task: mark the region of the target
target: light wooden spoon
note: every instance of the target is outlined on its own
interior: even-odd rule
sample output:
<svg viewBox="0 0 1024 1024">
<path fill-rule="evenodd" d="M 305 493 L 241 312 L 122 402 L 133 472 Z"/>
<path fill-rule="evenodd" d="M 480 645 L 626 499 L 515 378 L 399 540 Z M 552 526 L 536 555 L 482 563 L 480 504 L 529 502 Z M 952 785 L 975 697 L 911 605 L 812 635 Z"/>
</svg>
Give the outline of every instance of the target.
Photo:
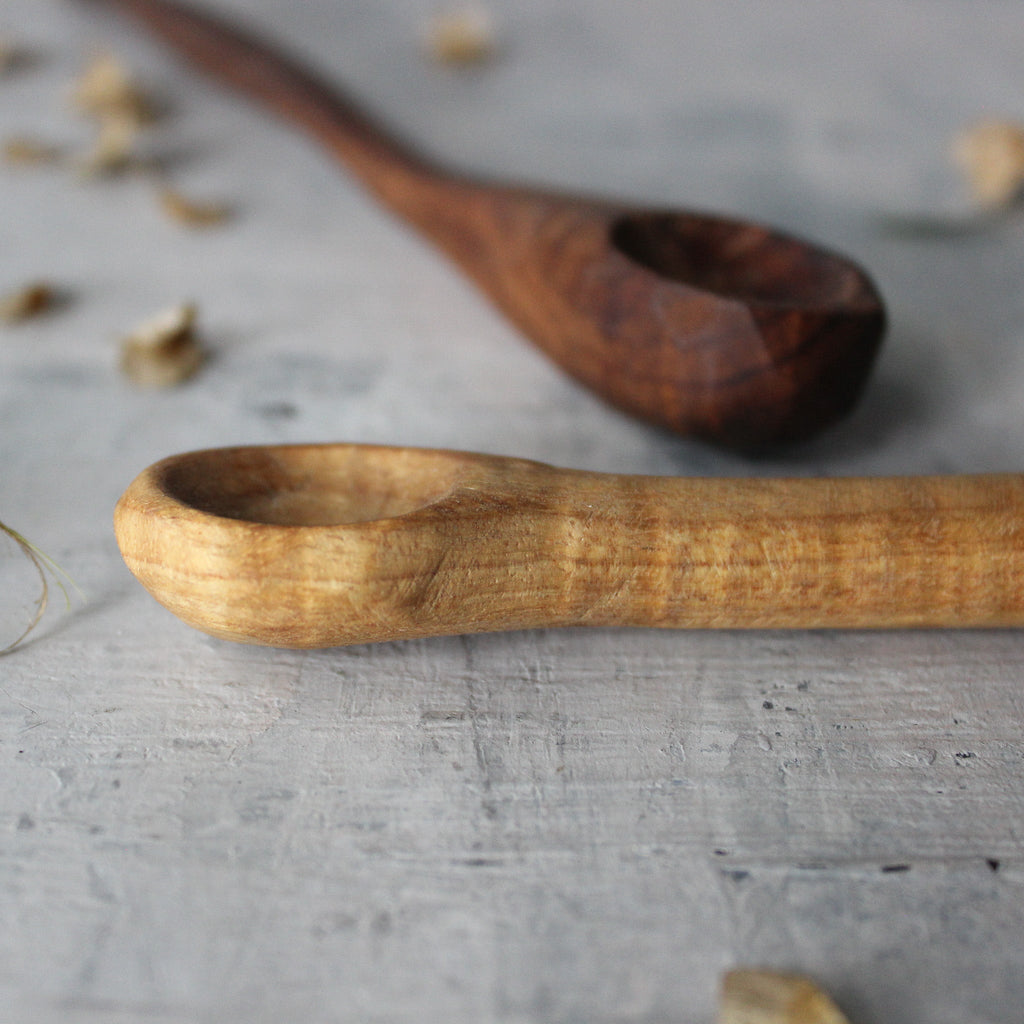
<svg viewBox="0 0 1024 1024">
<path fill-rule="evenodd" d="M 751 222 L 684 211 L 645 210 L 579 197 L 473 180 L 438 167 L 395 140 L 345 98 L 274 49 L 215 18 L 171 0 L 103 0 L 134 15 L 193 62 L 310 132 L 387 206 L 425 234 L 462 267 L 507 316 L 562 368 L 616 407 L 671 430 L 740 450 L 758 450 L 811 437 L 846 414 L 859 399 L 881 341 L 886 321 L 881 298 L 864 271 L 842 256 Z"/>
<path fill-rule="evenodd" d="M 836 479 L 698 479 L 611 475 L 560 469 L 524 460 L 439 450 L 338 444 L 231 448 L 184 454 L 161 461 L 141 474 L 121 498 L 115 516 L 118 542 L 129 567 L 156 598 L 188 623 L 215 636 L 278 646 L 312 647 L 438 635 L 553 626 L 760 627 L 1006 626 L 1024 624 L 1024 475 Z"/>
</svg>

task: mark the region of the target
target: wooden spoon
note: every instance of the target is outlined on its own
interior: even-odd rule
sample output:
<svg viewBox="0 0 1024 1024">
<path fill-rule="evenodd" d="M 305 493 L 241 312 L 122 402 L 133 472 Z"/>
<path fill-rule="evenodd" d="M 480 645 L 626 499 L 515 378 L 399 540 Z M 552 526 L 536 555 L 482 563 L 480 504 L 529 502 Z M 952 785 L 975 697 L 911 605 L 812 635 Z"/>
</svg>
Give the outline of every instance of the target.
<svg viewBox="0 0 1024 1024">
<path fill-rule="evenodd" d="M 426 636 L 552 626 L 763 627 L 1003 626 L 1024 624 L 1024 475 L 854 479 L 696 479 L 611 475 L 559 469 L 533 462 L 450 451 L 338 444 L 211 449 L 165 459 L 142 473 L 120 499 L 115 518 L 118 541 L 128 566 L 155 597 L 188 623 L 215 636 L 278 646 L 313 647 Z"/>
<path fill-rule="evenodd" d="M 338 94 L 271 48 L 206 15 L 168 0 L 105 0 L 132 13 L 196 63 L 310 131 L 384 203 L 431 238 L 458 263 L 514 322 L 562 368 L 614 405 L 648 421 L 725 446 L 754 450 L 810 437 L 848 412 L 859 396 L 880 343 L 886 320 L 881 299 L 865 273 L 842 257 L 753 223 L 688 212 L 641 211 L 614 204 L 474 181 L 443 171 L 395 141 Z"/>
</svg>

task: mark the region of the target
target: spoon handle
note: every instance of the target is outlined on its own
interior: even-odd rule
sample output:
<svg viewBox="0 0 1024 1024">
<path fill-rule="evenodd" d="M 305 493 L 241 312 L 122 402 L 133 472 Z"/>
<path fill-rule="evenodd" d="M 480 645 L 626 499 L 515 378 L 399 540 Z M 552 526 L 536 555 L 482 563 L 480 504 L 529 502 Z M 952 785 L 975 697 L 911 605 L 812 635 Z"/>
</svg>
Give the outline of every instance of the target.
<svg viewBox="0 0 1024 1024">
<path fill-rule="evenodd" d="M 365 184 L 371 192 L 402 215 L 411 217 L 410 200 L 454 184 L 453 177 L 407 147 L 361 111 L 359 107 L 281 51 L 249 33 L 176 0 L 93 0 L 128 12 L 173 49 L 201 69 L 308 132 Z"/>
<path fill-rule="evenodd" d="M 614 486 L 600 485 L 610 495 L 605 501 L 584 501 L 564 517 L 561 561 L 568 620 L 581 624 L 617 624 L 671 627 L 815 628 L 828 627 L 985 626 L 1024 624 L 1024 475 L 819 479 L 665 479 L 621 478 Z"/>
</svg>

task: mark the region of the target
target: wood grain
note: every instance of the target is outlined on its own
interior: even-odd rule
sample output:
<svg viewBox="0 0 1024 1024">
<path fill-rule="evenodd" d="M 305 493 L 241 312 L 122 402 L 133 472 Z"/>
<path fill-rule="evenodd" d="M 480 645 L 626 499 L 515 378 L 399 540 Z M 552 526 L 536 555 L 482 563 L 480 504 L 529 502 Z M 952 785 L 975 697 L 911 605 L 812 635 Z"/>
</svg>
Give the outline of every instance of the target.
<svg viewBox="0 0 1024 1024">
<path fill-rule="evenodd" d="M 568 625 L 612 626 L 781 628 L 1010 625 L 1024 622 L 1024 477 L 1017 475 L 855 479 L 684 479 L 586 473 L 520 460 L 454 452 L 355 445 L 297 446 L 209 450 L 166 459 L 140 475 L 121 499 L 116 514 L 117 537 L 128 566 L 153 594 L 186 622 L 217 636 L 278 646 L 312 647 L 437 635 Z"/>
<path fill-rule="evenodd" d="M 361 180 L 378 199 L 437 243 L 544 352 L 566 371 L 619 409 L 674 431 L 737 449 L 756 450 L 811 437 L 846 414 L 860 397 L 881 341 L 886 321 L 881 298 L 865 271 L 834 253 L 750 222 L 689 212 L 636 210 L 622 205 L 473 180 L 437 167 L 392 138 L 345 98 L 268 45 L 216 19 L 170 0 L 105 0 L 132 13 L 193 62 L 308 131 Z"/>
<path fill-rule="evenodd" d="M 809 979 L 801 976 L 762 970 L 738 968 L 726 972 L 722 980 L 719 1010 L 716 1024 L 850 1024 L 828 995 Z"/>
</svg>

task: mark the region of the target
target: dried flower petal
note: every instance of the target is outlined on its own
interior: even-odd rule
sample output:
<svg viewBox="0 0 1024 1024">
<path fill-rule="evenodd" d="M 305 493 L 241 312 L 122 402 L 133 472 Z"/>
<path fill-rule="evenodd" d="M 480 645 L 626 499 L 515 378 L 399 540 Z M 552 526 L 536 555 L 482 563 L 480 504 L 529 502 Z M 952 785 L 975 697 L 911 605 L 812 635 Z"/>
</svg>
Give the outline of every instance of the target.
<svg viewBox="0 0 1024 1024">
<path fill-rule="evenodd" d="M 73 92 L 73 102 L 83 113 L 102 119 L 112 118 L 121 122 L 132 123 L 138 128 L 152 121 L 155 117 L 152 104 L 141 88 L 132 78 L 124 66 L 111 55 L 103 54 L 94 58 L 75 84 Z"/>
<path fill-rule="evenodd" d="M 437 14 L 427 27 L 426 39 L 429 51 L 437 62 L 450 65 L 468 65 L 482 62 L 492 57 L 495 51 L 495 33 L 492 20 L 487 10 L 477 6 L 469 6 L 462 8 L 454 9 Z"/>
<path fill-rule="evenodd" d="M 975 196 L 982 205 L 992 208 L 1007 206 L 1019 198 L 1024 187 L 1024 126 L 1010 122 L 993 120 L 978 123 L 961 133 L 954 142 L 953 156 L 962 169 Z"/>
<path fill-rule="evenodd" d="M 203 362 L 204 356 L 195 336 L 194 329 L 196 310 L 192 305 L 184 304 L 169 309 L 141 325 L 122 342 L 121 368 L 132 382 L 142 387 L 166 387 L 175 385 L 192 376 Z"/>
<path fill-rule="evenodd" d="M 82 163 L 84 172 L 90 175 L 112 174 L 135 165 L 133 152 L 136 134 L 154 119 L 154 109 L 149 99 L 121 64 L 110 55 L 100 55 L 92 61 L 75 85 L 73 92 L 73 100 L 78 109 L 98 122 L 99 133 L 92 150 L 87 154 Z"/>
<path fill-rule="evenodd" d="M 168 187 L 161 187 L 158 197 L 164 213 L 173 220 L 190 227 L 208 227 L 224 223 L 231 215 L 230 208 L 222 204 L 198 202 L 189 199 L 177 191 Z"/>
<path fill-rule="evenodd" d="M 21 321 L 44 312 L 51 308 L 55 299 L 54 289 L 46 282 L 33 282 L 0 299 L 0 320 L 11 322 Z"/>
<path fill-rule="evenodd" d="M 800 976 L 753 969 L 738 969 L 729 972 L 723 977 L 718 1019 L 718 1024 L 849 1024 L 848 1020 L 835 1005 L 829 996 L 808 979 Z"/>
<path fill-rule="evenodd" d="M 4 141 L 2 149 L 2 155 L 5 162 L 17 165 L 27 165 L 53 163 L 60 159 L 61 152 L 59 147 L 28 136 L 15 136 Z"/>
</svg>

